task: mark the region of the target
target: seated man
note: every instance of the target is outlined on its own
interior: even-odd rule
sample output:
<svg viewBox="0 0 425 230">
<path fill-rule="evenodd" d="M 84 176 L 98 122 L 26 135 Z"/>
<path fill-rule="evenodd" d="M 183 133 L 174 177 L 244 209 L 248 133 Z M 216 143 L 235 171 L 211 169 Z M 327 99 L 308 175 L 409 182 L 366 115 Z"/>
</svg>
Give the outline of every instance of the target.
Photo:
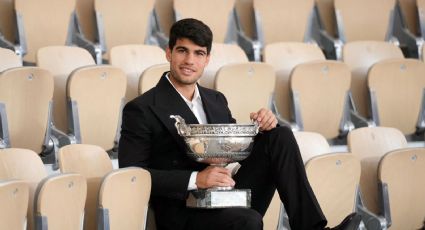
<svg viewBox="0 0 425 230">
<path fill-rule="evenodd" d="M 286 127 L 277 127 L 277 120 L 271 111 L 263 108 L 250 114 L 250 118 L 259 122 L 261 133 L 256 136 L 252 152 L 249 157 L 241 162 L 241 166 L 237 173 L 232 177 L 229 170 L 196 162 L 187 156 L 184 140 L 178 134 L 170 115 L 180 115 L 189 124 L 197 123 L 202 124 L 235 123 L 227 104 L 226 98 L 222 93 L 199 86 L 197 82 L 209 60 L 212 40 L 212 33 L 208 26 L 195 19 L 184 19 L 175 23 L 171 28 L 169 45 L 166 51 L 166 57 L 170 63 L 170 72 L 165 72 L 155 87 L 127 104 L 124 109 L 118 158 L 120 167 L 136 166 L 145 168 L 150 171 L 152 179 L 151 204 L 155 212 L 155 218 L 158 229 L 263 229 L 262 216 L 265 214 L 276 188 L 282 199 L 288 214 L 291 228 L 295 230 L 312 229 L 323 229 L 327 222 L 308 182 L 298 147 L 291 130 Z M 186 200 L 189 190 L 210 188 L 217 186 L 234 186 L 241 189 L 251 189 L 251 208 L 196 209 L 186 207 Z M 356 229 L 360 221 L 359 216 L 351 215 L 336 229 Z"/>
</svg>

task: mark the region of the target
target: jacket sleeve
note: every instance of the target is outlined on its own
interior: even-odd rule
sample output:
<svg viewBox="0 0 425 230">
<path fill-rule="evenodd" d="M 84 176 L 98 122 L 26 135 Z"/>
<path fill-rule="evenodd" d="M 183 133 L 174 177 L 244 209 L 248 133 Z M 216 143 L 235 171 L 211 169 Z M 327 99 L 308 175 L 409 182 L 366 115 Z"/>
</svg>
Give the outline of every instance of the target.
<svg viewBox="0 0 425 230">
<path fill-rule="evenodd" d="M 152 148 L 153 139 L 151 121 L 152 123 L 152 114 L 145 108 L 132 101 L 127 104 L 123 110 L 121 136 L 120 136 L 118 157 L 120 169 L 121 168 L 133 166 L 145 168 L 150 172 L 152 179 L 152 196 L 161 196 L 174 199 L 186 199 L 188 193 L 187 188 L 191 172 L 190 170 L 163 170 L 150 168 L 150 161 L 153 149 Z"/>
</svg>

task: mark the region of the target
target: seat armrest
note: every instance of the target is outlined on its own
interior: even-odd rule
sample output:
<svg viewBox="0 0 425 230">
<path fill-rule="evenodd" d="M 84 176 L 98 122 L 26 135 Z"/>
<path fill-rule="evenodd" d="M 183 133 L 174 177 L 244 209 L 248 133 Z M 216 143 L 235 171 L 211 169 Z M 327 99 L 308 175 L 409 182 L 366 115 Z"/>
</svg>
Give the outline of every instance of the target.
<svg viewBox="0 0 425 230">
<path fill-rule="evenodd" d="M 102 55 L 105 51 L 101 48 L 100 44 L 96 44 L 92 42 L 85 38 L 82 34 L 78 33 L 77 33 L 73 35 L 73 40 L 72 42 L 79 47 L 86 49 L 93 57 L 96 61 L 97 64 L 102 64 Z"/>
</svg>

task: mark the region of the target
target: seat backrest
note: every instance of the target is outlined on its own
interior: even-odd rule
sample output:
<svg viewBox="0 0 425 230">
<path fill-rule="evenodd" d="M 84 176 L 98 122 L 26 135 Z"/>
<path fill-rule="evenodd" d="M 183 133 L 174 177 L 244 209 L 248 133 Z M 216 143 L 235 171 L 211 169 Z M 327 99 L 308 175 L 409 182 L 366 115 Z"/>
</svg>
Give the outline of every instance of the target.
<svg viewBox="0 0 425 230">
<path fill-rule="evenodd" d="M 407 142 L 405 137 L 402 132 L 394 128 L 384 127 L 365 127 L 352 130 L 347 137 L 347 143 L 349 151 L 360 159 L 361 159 L 362 170 L 361 177 L 360 186 L 362 194 L 362 198 L 365 205 L 369 210 L 375 213 L 379 213 L 378 196 L 378 186 L 377 173 L 379 161 L 384 154 L 390 151 L 407 147 Z"/>
<path fill-rule="evenodd" d="M 230 64 L 222 67 L 217 73 L 215 81 L 215 88 L 226 96 L 231 113 L 232 111 L 232 116 L 236 119 L 238 123 L 247 123 L 251 122 L 249 117 L 251 112 L 256 112 L 261 108 L 269 108 L 271 98 L 275 85 L 275 75 L 273 67 L 265 63 L 251 62 L 246 63 L 236 64 Z"/>
<path fill-rule="evenodd" d="M 338 0 L 334 0 L 334 5 L 336 13 L 337 23 L 339 38 L 343 40 L 343 42 L 348 42 L 360 40 L 371 40 L 384 41 L 388 40 L 392 26 L 391 19 L 395 5 L 395 0 L 358 0 L 354 1 Z"/>
<path fill-rule="evenodd" d="M 138 96 L 138 85 L 140 76 L 144 70 L 151 66 L 158 64 L 168 63 L 165 54 L 164 50 L 156 46 L 148 45 L 122 45 L 113 47 L 110 51 L 110 56 L 109 60 L 111 65 L 121 68 L 126 73 L 127 77 L 127 83 L 126 98 L 128 101 L 133 99 Z"/>
<path fill-rule="evenodd" d="M 325 56 L 319 47 L 315 45 L 299 42 L 277 42 L 265 46 L 264 51 L 264 62 L 273 66 L 275 70 L 276 74 L 275 97 L 274 97 L 276 108 L 280 115 L 288 121 L 293 117 L 290 96 L 290 83 L 289 85 L 290 74 L 296 65 L 307 62 L 317 60 L 325 60 Z"/>
<path fill-rule="evenodd" d="M 154 8 L 154 0 L 146 0 L 142 1 L 138 0 L 123 0 L 119 1 L 109 0 L 94 0 L 98 31 L 101 45 L 106 46 L 106 52 L 103 57 L 108 59 L 109 55 L 108 53 L 112 47 L 119 45 L 130 44 L 143 44 L 150 35 L 151 15 Z"/>
<path fill-rule="evenodd" d="M 425 148 L 407 148 L 405 149 L 397 150 L 387 153 L 382 159 L 379 166 L 379 178 L 381 182 L 387 186 L 388 191 L 389 205 L 391 217 L 391 229 L 421 229 L 424 223 L 425 203 L 425 173 Z"/>
<path fill-rule="evenodd" d="M 4 105 L 6 113 L 11 147 L 27 148 L 39 153 L 41 153 L 46 142 L 46 134 L 48 130 L 50 103 L 53 96 L 54 85 L 52 75 L 46 70 L 36 67 L 20 67 L 6 70 L 0 74 L 0 104 Z"/>
<path fill-rule="evenodd" d="M 107 153 L 100 146 L 81 144 L 72 144 L 60 148 L 59 153 L 59 168 L 62 173 L 78 173 L 85 177 L 87 184 L 87 195 L 85 207 L 84 229 L 96 229 L 96 224 L 97 214 L 96 216 L 98 198 L 98 194 L 102 178 L 108 173 L 113 170 L 112 163 Z"/>
<path fill-rule="evenodd" d="M 0 72 L 1 72 L 7 69 L 17 67 L 21 67 L 22 65 L 22 61 L 21 61 L 19 56 L 17 55 L 11 50 L 4 48 L 0 48 Z"/>
<path fill-rule="evenodd" d="M 341 62 L 333 61 L 312 61 L 312 62 L 300 64 L 295 67 L 291 75 L 290 84 L 294 102 L 295 120 L 301 130 L 321 133 L 325 138 L 330 139 L 337 137 L 340 133 L 341 122 L 343 119 L 347 101 L 347 96 L 350 88 L 351 76 L 348 66 Z"/>
<path fill-rule="evenodd" d="M 309 160 L 314 157 L 320 155 L 326 154 L 331 152 L 330 146 L 325 137 L 319 133 L 303 131 L 295 131 L 294 134 L 296 140 L 300 150 L 301 155 L 303 159 L 304 164 Z"/>
<path fill-rule="evenodd" d="M 102 212 L 98 224 L 103 225 L 104 229 L 116 230 L 123 229 L 145 229 L 146 224 L 146 220 L 151 189 L 151 177 L 149 172 L 143 169 L 134 167 L 135 168 L 126 168 L 113 171 L 106 175 L 103 180 L 99 192 L 99 208 Z M 128 210 L 132 211 L 130 216 Z"/>
<path fill-rule="evenodd" d="M 333 153 L 314 157 L 307 162 L 305 167 L 306 169 L 307 176 L 313 191 L 328 222 L 328 227 L 333 227 L 337 225 L 348 215 L 355 209 L 357 188 L 359 184 L 361 171 L 360 160 L 350 153 Z"/>
<path fill-rule="evenodd" d="M 419 18 L 418 13 L 417 0 L 398 0 L 398 3 L 400 7 L 401 12 L 401 16 L 406 27 L 412 34 L 416 36 L 420 35 Z"/>
<path fill-rule="evenodd" d="M 10 148 L 5 149 L 0 149 L 0 180 L 5 180 L 16 179 L 25 181 L 29 188 L 29 194 L 27 214 L 27 225 L 29 230 L 35 229 L 34 222 L 34 196 L 38 183 L 47 176 L 47 172 L 41 159 L 38 154 L 31 150 L 26 149 Z"/>
<path fill-rule="evenodd" d="M 248 62 L 248 58 L 244 52 L 239 46 L 235 44 L 213 43 L 210 55 L 210 59 L 208 64 L 204 70 L 203 74 L 199 81 L 202 86 L 212 89 L 214 88 L 215 76 L 216 72 L 223 66 L 228 64 L 239 63 L 244 63 Z"/>
<path fill-rule="evenodd" d="M 370 68 L 373 64 L 386 59 L 397 58 L 403 58 L 403 54 L 400 48 L 395 45 L 394 44 L 382 41 L 356 41 L 347 43 L 343 46 L 342 55 L 342 60 L 350 67 L 352 75 L 351 92 L 357 112 L 364 117 L 368 118 L 371 116 L 368 93 L 367 82 L 367 75 Z"/>
<path fill-rule="evenodd" d="M 14 0 L 0 0 L 0 34 L 4 36 L 7 41 L 11 41 L 12 42 L 16 40 L 16 34 L 17 30 L 16 23 L 16 19 L 14 11 Z"/>
<path fill-rule="evenodd" d="M 17 24 L 24 27 L 19 29 L 25 34 L 23 34 L 27 47 L 27 53 L 24 57 L 24 61 L 34 63 L 37 50 L 42 47 L 53 45 L 64 45 L 67 43 L 69 34 L 69 27 L 73 22 L 73 13 L 75 9 L 76 0 L 61 2 L 54 0 L 15 0 L 15 8 L 18 20 L 18 23 L 22 22 L 22 24 Z"/>
<path fill-rule="evenodd" d="M 333 37 L 337 37 L 336 19 L 335 12 L 334 4 L 334 0 L 315 0 L 318 12 L 318 15 L 322 24 L 322 28 L 331 36 Z"/>
<path fill-rule="evenodd" d="M 164 72 L 169 71 L 170 69 L 170 64 L 168 63 L 166 64 L 162 64 L 154 65 L 144 70 L 140 77 L 138 85 L 139 85 L 138 90 L 138 94 L 140 95 L 147 91 L 156 86 Z"/>
<path fill-rule="evenodd" d="M 424 76 L 425 70 L 425 64 L 419 60 L 409 59 L 392 59 L 379 62 L 372 66 L 368 75 L 368 84 L 371 95 L 372 105 L 372 116 L 376 124 L 380 126 L 393 127 L 399 129 L 406 135 L 415 133 L 419 115 L 423 113 L 422 108 L 425 86 L 425 80 Z"/>
<path fill-rule="evenodd" d="M 253 4 L 255 15 L 255 20 L 258 36 L 263 45 L 266 45 L 271 43 L 284 41 L 293 42 L 303 42 L 307 33 L 310 22 L 310 17 L 313 11 L 314 4 L 314 0 L 301 0 L 297 1 L 289 0 L 254 0 Z"/>
<path fill-rule="evenodd" d="M 84 206 L 86 198 L 87 186 L 85 178 L 78 174 L 56 174 L 48 177 L 42 180 L 39 184 L 36 191 L 34 205 L 36 228 L 42 230 L 53 229 L 69 230 L 78 229 L 82 229 L 84 216 Z"/>
<path fill-rule="evenodd" d="M 77 140 L 84 144 L 94 144 L 100 146 L 106 150 L 112 149 L 120 126 L 121 117 L 120 117 L 127 84 L 125 74 L 120 68 L 107 65 L 98 65 L 92 66 L 82 67 L 76 70 L 70 75 L 67 86 L 67 95 L 73 104 L 72 108 L 73 118 L 73 129 L 76 134 Z M 75 131 L 79 128 L 80 134 Z"/>
<path fill-rule="evenodd" d="M 233 17 L 233 12 L 235 0 L 217 0 L 213 1 L 207 0 L 173 0 L 173 5 L 176 18 L 178 20 L 186 18 L 194 18 L 198 19 L 202 21 L 210 27 L 214 35 L 213 40 L 215 42 L 222 43 L 226 42 L 226 39 L 228 35 L 229 26 L 232 21 Z M 214 9 L 214 13 L 212 13 L 211 9 Z"/>
<path fill-rule="evenodd" d="M 75 11 L 81 31 L 79 31 L 83 34 L 86 39 L 92 42 L 96 42 L 97 36 L 96 20 L 94 6 L 94 0 L 76 0 L 76 6 Z"/>
<path fill-rule="evenodd" d="M 6 226 L 10 229 L 25 229 L 27 221 L 27 214 L 29 195 L 29 189 L 27 183 L 23 181 L 17 180 L 0 180 L 0 204 L 1 202 L 0 211 L 0 226 Z"/>
<path fill-rule="evenodd" d="M 95 65 L 95 61 L 88 51 L 82 48 L 71 46 L 49 46 L 38 49 L 36 57 L 36 65 L 50 71 L 54 78 L 55 88 L 54 86 L 53 105 L 53 120 L 56 127 L 65 132 L 68 132 L 68 118 L 66 110 L 67 103 L 66 96 L 66 85 L 68 77 L 72 71 L 80 67 L 91 65 Z"/>
</svg>

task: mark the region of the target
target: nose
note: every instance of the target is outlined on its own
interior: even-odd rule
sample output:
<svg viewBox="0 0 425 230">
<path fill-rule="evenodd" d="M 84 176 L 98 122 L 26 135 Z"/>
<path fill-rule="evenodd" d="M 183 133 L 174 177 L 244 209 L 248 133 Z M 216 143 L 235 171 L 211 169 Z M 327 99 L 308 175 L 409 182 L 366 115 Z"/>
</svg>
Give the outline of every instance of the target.
<svg viewBox="0 0 425 230">
<path fill-rule="evenodd" d="M 185 55 L 185 59 L 184 60 L 186 64 L 193 64 L 194 60 L 194 54 L 190 52 L 189 52 Z"/>
</svg>

